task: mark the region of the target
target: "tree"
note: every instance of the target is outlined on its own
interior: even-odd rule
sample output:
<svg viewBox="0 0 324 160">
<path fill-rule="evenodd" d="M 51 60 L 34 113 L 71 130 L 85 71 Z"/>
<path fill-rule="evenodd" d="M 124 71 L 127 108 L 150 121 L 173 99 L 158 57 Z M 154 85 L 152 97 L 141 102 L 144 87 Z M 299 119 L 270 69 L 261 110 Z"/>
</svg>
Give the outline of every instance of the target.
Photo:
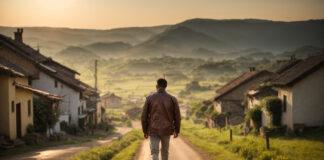
<svg viewBox="0 0 324 160">
<path fill-rule="evenodd" d="M 53 128 L 57 121 L 58 121 L 59 113 L 59 112 L 52 108 L 53 104 L 53 102 L 47 101 L 43 99 L 38 98 L 34 98 L 34 106 L 34 123 L 35 131 L 38 132 L 46 132 L 48 128 Z"/>
</svg>

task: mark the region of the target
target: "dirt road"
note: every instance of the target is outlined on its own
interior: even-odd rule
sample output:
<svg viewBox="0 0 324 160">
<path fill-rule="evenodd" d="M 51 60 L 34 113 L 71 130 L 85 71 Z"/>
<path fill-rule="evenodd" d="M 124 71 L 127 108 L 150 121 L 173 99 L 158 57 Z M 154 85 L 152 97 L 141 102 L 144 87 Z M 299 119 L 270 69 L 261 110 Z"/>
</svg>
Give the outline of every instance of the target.
<svg viewBox="0 0 324 160">
<path fill-rule="evenodd" d="M 202 160 L 206 159 L 195 150 L 189 145 L 180 137 L 175 139 L 172 137 L 170 141 L 169 160 Z M 150 160 L 150 152 L 149 139 L 145 139 L 147 140 L 144 140 L 138 155 L 137 154 L 136 160 Z"/>
<path fill-rule="evenodd" d="M 118 127 L 116 127 L 117 131 L 118 132 L 105 138 L 101 140 L 97 140 L 83 143 L 79 144 L 63 145 L 55 146 L 42 149 L 29 152 L 11 156 L 7 157 L 0 157 L 0 159 L 11 160 L 62 160 L 67 159 L 78 153 L 92 148 L 92 147 L 101 145 L 106 144 L 114 140 L 132 130 L 132 128 Z"/>
</svg>

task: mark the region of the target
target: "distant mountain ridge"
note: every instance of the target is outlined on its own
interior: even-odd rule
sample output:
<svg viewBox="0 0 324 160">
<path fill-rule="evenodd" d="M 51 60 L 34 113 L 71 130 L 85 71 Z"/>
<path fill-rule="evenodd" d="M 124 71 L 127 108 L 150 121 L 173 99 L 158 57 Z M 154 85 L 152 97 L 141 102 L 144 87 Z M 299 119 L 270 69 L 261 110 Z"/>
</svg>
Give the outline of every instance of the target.
<svg viewBox="0 0 324 160">
<path fill-rule="evenodd" d="M 259 52 L 264 58 L 269 53 L 281 53 L 287 51 L 291 51 L 303 46 L 315 46 L 319 48 L 324 48 L 324 20 L 314 20 L 290 22 L 273 21 L 254 19 L 234 19 L 226 20 L 204 19 L 191 19 L 174 25 L 170 25 L 149 27 L 141 27 L 119 28 L 107 30 L 76 29 L 60 28 L 36 27 L 26 27 L 24 31 L 24 41 L 35 47 L 39 44 L 42 53 L 51 56 L 55 55 L 64 51 L 64 54 L 69 54 L 65 51 L 70 51 L 76 54 L 73 50 L 64 50 L 72 46 L 82 48 L 100 57 L 119 56 L 138 58 L 147 57 L 166 56 L 188 57 L 207 58 L 249 56 L 256 56 Z M 0 33 L 13 37 L 14 28 L 10 27 L 0 27 Z M 307 49 L 312 52 L 316 50 Z M 85 55 L 82 51 L 80 54 Z"/>
</svg>

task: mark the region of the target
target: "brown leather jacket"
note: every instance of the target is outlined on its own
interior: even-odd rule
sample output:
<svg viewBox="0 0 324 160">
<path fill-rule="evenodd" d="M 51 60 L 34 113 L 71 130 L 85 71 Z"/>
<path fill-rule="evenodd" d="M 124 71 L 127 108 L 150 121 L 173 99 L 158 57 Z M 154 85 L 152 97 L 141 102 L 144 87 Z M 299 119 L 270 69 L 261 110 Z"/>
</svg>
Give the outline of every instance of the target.
<svg viewBox="0 0 324 160">
<path fill-rule="evenodd" d="M 164 89 L 160 89 L 155 93 L 147 97 L 144 105 L 141 119 L 143 132 L 146 134 L 151 135 L 156 135 L 161 136 L 170 135 L 174 133 L 174 132 L 179 133 L 180 131 L 180 125 L 181 117 L 178 103 L 176 98 L 167 93 Z"/>
</svg>

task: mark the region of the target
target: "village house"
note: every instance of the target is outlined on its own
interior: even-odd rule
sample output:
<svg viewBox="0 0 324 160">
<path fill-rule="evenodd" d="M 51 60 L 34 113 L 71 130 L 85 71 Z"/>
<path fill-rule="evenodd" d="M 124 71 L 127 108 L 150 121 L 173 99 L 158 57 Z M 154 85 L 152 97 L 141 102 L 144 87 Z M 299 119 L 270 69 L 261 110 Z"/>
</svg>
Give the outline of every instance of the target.
<svg viewBox="0 0 324 160">
<path fill-rule="evenodd" d="M 38 51 L 40 50 L 35 50 L 29 46 L 23 43 L 22 32 L 23 34 L 23 29 L 18 29 L 15 33 L 15 40 L 0 34 L 0 57 L 1 57 L 22 68 L 23 68 L 31 74 L 29 77 L 28 83 L 34 88 L 48 92 L 63 97 L 63 99 L 60 104 L 61 111 L 58 124 L 55 127 L 54 132 L 60 132 L 59 122 L 64 121 L 78 125 L 79 120 L 81 112 L 77 112 L 82 109 L 86 109 L 86 100 L 83 96 L 83 92 L 85 89 L 80 85 L 80 81 L 75 78 L 75 75 L 79 73 L 69 68 L 64 66 L 50 58 L 43 55 Z"/>
<path fill-rule="evenodd" d="M 101 97 L 101 103 L 103 107 L 108 108 L 116 108 L 121 107 L 122 103 L 121 100 L 122 102 L 122 98 L 118 96 L 113 93 L 108 93 L 102 96 Z"/>
<path fill-rule="evenodd" d="M 251 89 L 257 88 L 260 84 L 268 81 L 276 75 L 275 73 L 270 72 L 266 70 L 257 70 L 256 71 L 254 67 L 251 67 L 249 72 L 247 72 L 236 78 L 228 83 L 227 84 L 216 91 L 217 95 L 214 99 L 214 108 L 217 112 L 222 113 L 226 113 L 229 115 L 228 124 L 232 125 L 236 125 L 241 123 L 244 121 L 245 117 L 245 110 L 244 106 L 241 105 L 245 95 Z"/>
<path fill-rule="evenodd" d="M 282 124 L 287 126 L 290 130 L 297 130 L 304 127 L 324 126 L 324 107 L 323 103 L 324 87 L 324 53 L 319 55 L 310 57 L 304 60 L 300 61 L 287 70 L 286 70 L 273 80 L 270 82 L 275 86 L 278 91 L 278 96 L 282 101 Z"/>
<path fill-rule="evenodd" d="M 83 93 L 83 97 L 85 97 L 86 101 L 86 107 L 84 111 L 87 114 L 86 123 L 91 123 L 95 125 L 100 124 L 105 118 L 105 111 L 103 111 L 101 106 L 99 93 L 98 90 L 92 87 L 87 84 L 80 81 L 80 86 L 81 86 L 85 89 Z"/>
<path fill-rule="evenodd" d="M 0 134 L 8 137 L 9 139 L 14 140 L 17 138 L 20 138 L 26 135 L 28 125 L 33 125 L 33 120 L 34 116 L 33 109 L 33 98 L 41 98 L 45 99 L 53 104 L 53 107 L 58 107 L 56 104 L 63 98 L 44 91 L 39 90 L 31 87 L 28 83 L 30 74 L 19 67 L 9 62 L 4 59 L 0 58 L 0 120 Z"/>
</svg>

